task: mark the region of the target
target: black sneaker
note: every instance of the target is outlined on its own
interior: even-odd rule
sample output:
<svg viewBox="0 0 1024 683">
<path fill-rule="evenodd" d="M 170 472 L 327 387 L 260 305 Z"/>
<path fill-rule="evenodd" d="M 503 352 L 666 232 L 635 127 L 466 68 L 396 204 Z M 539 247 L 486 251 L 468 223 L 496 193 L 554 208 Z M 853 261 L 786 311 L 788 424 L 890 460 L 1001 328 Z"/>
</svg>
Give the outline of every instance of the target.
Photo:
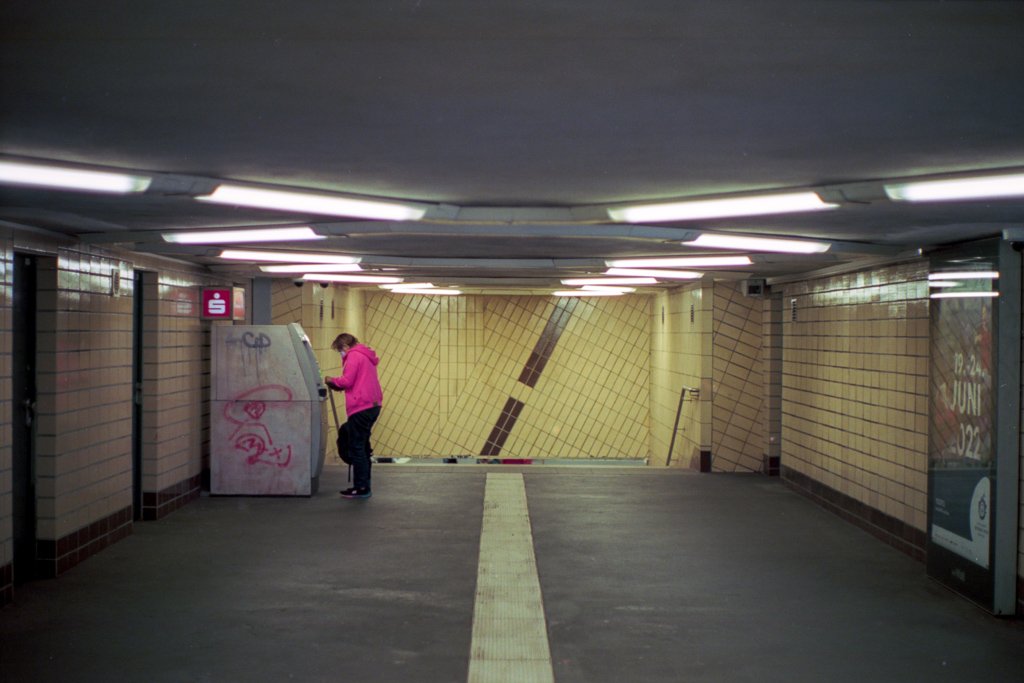
<svg viewBox="0 0 1024 683">
<path fill-rule="evenodd" d="M 358 488 L 352 487 L 341 491 L 340 494 L 343 498 L 354 499 L 361 499 L 370 498 L 372 494 L 369 488 Z"/>
</svg>

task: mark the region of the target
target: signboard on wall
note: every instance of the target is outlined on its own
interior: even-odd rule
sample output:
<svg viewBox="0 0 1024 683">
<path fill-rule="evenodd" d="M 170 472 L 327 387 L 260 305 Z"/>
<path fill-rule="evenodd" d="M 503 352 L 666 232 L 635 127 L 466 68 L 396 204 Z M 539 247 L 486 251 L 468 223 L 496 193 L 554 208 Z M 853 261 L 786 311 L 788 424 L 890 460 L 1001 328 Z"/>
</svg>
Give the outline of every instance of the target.
<svg viewBox="0 0 1024 683">
<path fill-rule="evenodd" d="M 201 318 L 208 320 L 222 320 L 245 321 L 245 289 L 241 287 L 204 287 L 201 293 Z"/>
<path fill-rule="evenodd" d="M 1014 611 L 1013 592 L 1006 596 L 1006 587 L 1015 583 L 1015 552 L 1006 553 L 1006 534 L 1015 535 L 1016 481 L 1018 457 L 1018 421 L 1020 318 L 1020 255 L 998 242 L 943 252 L 932 258 L 929 277 L 931 370 L 928 491 L 928 574 L 999 614 Z M 1014 438 L 1004 438 L 1000 430 L 1013 430 Z M 1018 315 L 1006 315 L 1016 305 Z"/>
</svg>

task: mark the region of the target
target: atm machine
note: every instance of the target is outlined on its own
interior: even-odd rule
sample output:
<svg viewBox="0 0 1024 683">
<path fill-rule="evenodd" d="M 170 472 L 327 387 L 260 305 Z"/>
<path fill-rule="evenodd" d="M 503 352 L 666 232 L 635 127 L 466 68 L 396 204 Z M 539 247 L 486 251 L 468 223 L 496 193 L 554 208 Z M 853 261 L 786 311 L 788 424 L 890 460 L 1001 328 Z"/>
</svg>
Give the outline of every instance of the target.
<svg viewBox="0 0 1024 683">
<path fill-rule="evenodd" d="M 328 394 L 308 338 L 298 323 L 285 325 L 216 325 L 212 327 L 211 430 L 210 461 L 212 495 L 310 496 L 316 493 L 325 456 L 327 425 L 323 404 Z"/>
</svg>

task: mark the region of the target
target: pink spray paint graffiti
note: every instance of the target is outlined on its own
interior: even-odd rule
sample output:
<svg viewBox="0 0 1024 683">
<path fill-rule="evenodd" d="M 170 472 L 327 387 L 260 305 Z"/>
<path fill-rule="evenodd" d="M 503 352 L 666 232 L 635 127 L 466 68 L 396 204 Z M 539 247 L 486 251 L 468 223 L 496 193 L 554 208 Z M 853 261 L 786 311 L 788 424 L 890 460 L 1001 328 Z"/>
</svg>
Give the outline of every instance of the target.
<svg viewBox="0 0 1024 683">
<path fill-rule="evenodd" d="M 267 409 L 267 402 L 292 402 L 292 392 L 288 387 L 281 385 L 265 385 L 248 390 L 240 394 L 225 405 L 224 416 L 230 422 L 238 426 L 229 438 L 235 449 L 246 456 L 246 463 L 250 465 L 263 464 L 286 469 L 291 462 L 293 453 L 291 444 L 275 444 L 270 429 L 261 421 Z"/>
</svg>

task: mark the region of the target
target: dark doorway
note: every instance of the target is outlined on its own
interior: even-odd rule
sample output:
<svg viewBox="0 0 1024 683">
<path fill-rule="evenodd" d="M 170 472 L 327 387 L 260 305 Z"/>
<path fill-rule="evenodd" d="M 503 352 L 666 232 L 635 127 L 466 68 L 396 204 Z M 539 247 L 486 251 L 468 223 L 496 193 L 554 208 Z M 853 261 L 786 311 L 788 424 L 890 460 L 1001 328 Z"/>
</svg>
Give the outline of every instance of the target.
<svg viewBox="0 0 1024 683">
<path fill-rule="evenodd" d="M 13 463 L 13 571 L 15 585 L 35 577 L 36 553 L 36 507 L 34 427 L 37 391 L 36 385 L 37 291 L 37 258 L 30 255 L 14 253 L 13 300 L 12 380 L 13 398 L 12 433 Z"/>
<path fill-rule="evenodd" d="M 143 440 L 142 436 L 143 424 L 143 376 L 144 302 L 144 283 L 147 275 L 141 271 L 135 271 L 134 276 L 133 301 L 133 342 L 132 385 L 133 389 L 132 434 L 132 462 L 133 518 L 135 522 L 142 519 L 143 494 Z"/>
</svg>

